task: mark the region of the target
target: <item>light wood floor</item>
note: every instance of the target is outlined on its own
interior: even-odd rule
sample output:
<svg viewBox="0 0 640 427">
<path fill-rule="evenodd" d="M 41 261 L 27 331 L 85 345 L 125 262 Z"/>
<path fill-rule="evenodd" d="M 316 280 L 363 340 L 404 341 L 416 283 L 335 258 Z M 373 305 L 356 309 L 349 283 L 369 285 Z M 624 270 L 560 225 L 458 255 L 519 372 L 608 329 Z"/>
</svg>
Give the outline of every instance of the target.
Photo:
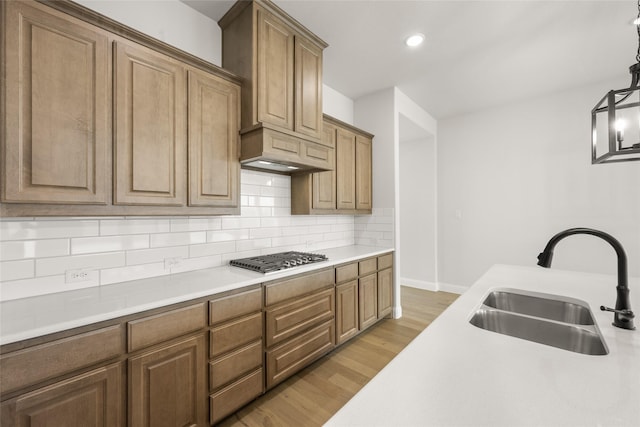
<svg viewBox="0 0 640 427">
<path fill-rule="evenodd" d="M 402 287 L 401 298 L 403 317 L 399 319 L 385 319 L 279 385 L 233 415 L 224 420 L 220 425 L 226 427 L 253 426 L 321 426 L 334 414 L 411 341 L 459 296 L 443 292 L 431 292 L 408 287 Z"/>
</svg>

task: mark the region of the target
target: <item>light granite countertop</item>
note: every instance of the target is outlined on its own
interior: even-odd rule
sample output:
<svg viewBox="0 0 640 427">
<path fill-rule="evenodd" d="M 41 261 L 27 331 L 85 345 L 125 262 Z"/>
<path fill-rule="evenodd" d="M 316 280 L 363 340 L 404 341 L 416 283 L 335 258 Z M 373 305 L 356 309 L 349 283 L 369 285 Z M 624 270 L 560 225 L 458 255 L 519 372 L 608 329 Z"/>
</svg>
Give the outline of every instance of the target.
<svg viewBox="0 0 640 427">
<path fill-rule="evenodd" d="M 640 316 L 635 316 L 636 331 L 623 330 L 612 326 L 613 313 L 599 311 L 600 305 L 614 307 L 617 279 L 612 276 L 572 272 L 534 267 L 495 265 L 414 340 L 335 415 L 326 426 L 557 426 L 640 426 Z M 521 289 L 576 298 L 588 303 L 610 353 L 603 356 L 585 355 L 481 329 L 470 324 L 469 320 L 489 292 L 495 288 Z M 640 279 L 633 277 L 630 281 L 631 308 L 640 313 Z"/>
<path fill-rule="evenodd" d="M 120 283 L 9 301 L 0 303 L 0 344 L 2 345 L 116 318 L 156 308 L 283 278 L 389 252 L 394 249 L 357 245 L 320 250 L 329 260 L 265 275 L 236 267 L 226 266 Z"/>
</svg>

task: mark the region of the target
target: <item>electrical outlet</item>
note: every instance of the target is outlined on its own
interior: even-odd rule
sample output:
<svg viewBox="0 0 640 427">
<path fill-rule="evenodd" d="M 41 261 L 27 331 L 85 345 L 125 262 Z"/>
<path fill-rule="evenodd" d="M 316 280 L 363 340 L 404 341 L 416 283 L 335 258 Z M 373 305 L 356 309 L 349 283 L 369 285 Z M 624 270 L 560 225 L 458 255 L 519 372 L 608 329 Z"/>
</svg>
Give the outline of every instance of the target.
<svg viewBox="0 0 640 427">
<path fill-rule="evenodd" d="M 165 270 L 170 270 L 172 269 L 181 267 L 183 261 L 183 257 L 170 257 L 164 259 L 164 266 Z"/>
<path fill-rule="evenodd" d="M 85 269 L 65 270 L 65 283 L 73 283 L 90 281 L 95 280 L 95 276 L 96 270 L 92 268 L 83 268 Z"/>
</svg>

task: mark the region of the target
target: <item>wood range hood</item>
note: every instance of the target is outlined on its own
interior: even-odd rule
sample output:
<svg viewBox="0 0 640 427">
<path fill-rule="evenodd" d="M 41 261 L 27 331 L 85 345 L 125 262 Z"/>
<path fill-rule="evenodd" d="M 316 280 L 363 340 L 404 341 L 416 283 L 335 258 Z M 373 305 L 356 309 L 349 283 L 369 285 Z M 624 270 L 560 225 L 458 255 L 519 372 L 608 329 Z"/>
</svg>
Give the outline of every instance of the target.
<svg viewBox="0 0 640 427">
<path fill-rule="evenodd" d="M 334 146 L 326 146 L 322 140 L 323 127 L 322 106 L 322 56 L 327 44 L 269 0 L 238 1 L 218 22 L 222 30 L 222 67 L 242 77 L 241 127 L 240 136 L 241 141 L 240 160 L 243 167 L 263 169 L 290 174 L 334 170 L 335 158 Z"/>
</svg>

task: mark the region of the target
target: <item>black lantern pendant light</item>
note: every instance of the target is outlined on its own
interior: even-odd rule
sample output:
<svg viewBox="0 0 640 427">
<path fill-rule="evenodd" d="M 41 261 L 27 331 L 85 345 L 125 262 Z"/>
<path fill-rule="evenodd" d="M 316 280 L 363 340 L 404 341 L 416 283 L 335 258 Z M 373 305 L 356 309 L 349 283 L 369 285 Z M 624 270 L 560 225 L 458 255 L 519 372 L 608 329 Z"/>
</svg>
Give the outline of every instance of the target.
<svg viewBox="0 0 640 427">
<path fill-rule="evenodd" d="M 635 22 L 639 40 L 636 58 L 637 62 L 628 69 L 632 77 L 630 88 L 609 91 L 592 110 L 592 164 L 640 160 L 640 0 L 638 0 L 638 18 Z"/>
</svg>

